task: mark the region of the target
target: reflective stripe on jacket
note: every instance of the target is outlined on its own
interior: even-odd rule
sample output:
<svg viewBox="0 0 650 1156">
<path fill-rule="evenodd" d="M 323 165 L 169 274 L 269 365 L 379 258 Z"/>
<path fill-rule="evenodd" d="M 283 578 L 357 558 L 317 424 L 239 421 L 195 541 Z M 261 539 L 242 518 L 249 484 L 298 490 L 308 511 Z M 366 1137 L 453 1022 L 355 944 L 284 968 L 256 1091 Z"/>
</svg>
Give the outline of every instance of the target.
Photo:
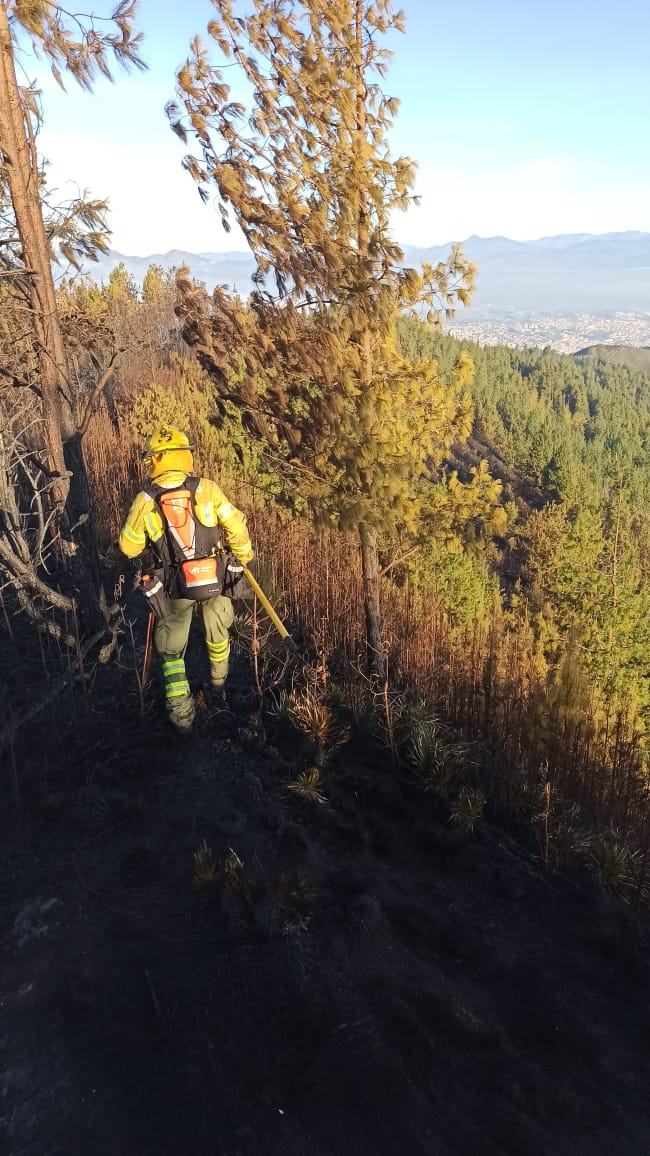
<svg viewBox="0 0 650 1156">
<path fill-rule="evenodd" d="M 223 529 L 227 550 L 245 563 L 251 560 L 253 556 L 245 515 L 230 502 L 217 484 L 208 479 L 200 478 L 195 494 L 195 511 L 197 519 L 206 527 L 219 527 Z M 128 557 L 135 557 L 141 553 L 148 539 L 155 544 L 164 534 L 163 521 L 155 501 L 145 491 L 141 491 L 135 498 L 119 537 L 119 548 Z M 169 471 L 155 479 L 155 485 L 165 489 L 172 489 L 182 486 L 187 475 L 177 471 Z"/>
</svg>

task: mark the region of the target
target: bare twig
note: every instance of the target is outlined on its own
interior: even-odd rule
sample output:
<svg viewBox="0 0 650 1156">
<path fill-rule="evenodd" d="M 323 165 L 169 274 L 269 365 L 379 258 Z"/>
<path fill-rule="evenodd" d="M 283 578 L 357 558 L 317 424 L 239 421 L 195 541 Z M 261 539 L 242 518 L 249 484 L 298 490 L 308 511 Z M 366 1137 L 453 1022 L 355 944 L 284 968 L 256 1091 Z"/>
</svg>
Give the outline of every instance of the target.
<svg viewBox="0 0 650 1156">
<path fill-rule="evenodd" d="M 385 576 L 398 565 L 405 561 L 415 553 L 420 550 L 421 546 L 417 544 L 406 552 L 406 553 L 393 560 L 385 567 L 379 573 L 378 577 L 380 578 Z"/>
<path fill-rule="evenodd" d="M 80 423 L 78 427 L 78 433 L 81 438 L 87 431 L 96 404 L 104 388 L 113 375 L 113 367 L 115 362 L 121 353 L 125 351 L 123 347 L 114 351 L 110 359 L 109 364 L 102 374 L 92 391 L 87 403 Z"/>
<path fill-rule="evenodd" d="M 14 585 L 23 589 L 27 587 L 53 606 L 65 611 L 72 612 L 74 605 L 74 601 L 54 590 L 41 581 L 36 574 L 33 565 L 23 563 L 6 542 L 0 539 L 0 558 L 4 563 L 9 578 Z"/>
</svg>

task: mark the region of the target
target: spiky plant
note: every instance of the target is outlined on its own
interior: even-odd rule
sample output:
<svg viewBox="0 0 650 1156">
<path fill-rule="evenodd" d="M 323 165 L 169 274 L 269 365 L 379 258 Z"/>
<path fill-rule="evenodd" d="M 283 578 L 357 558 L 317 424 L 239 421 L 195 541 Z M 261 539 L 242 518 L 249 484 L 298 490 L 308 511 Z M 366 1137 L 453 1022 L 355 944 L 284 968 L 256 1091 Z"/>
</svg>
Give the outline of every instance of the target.
<svg viewBox="0 0 650 1156">
<path fill-rule="evenodd" d="M 293 720 L 293 705 L 294 701 L 291 695 L 284 690 L 280 690 L 277 694 L 273 694 L 271 703 L 268 708 L 268 713 L 279 721 L 285 723 L 291 723 Z"/>
<path fill-rule="evenodd" d="M 291 914 L 282 924 L 282 934 L 287 937 L 298 935 L 307 930 L 311 921 L 311 915 L 300 916 Z"/>
<path fill-rule="evenodd" d="M 345 744 L 350 738 L 349 729 L 338 725 L 331 709 L 325 704 L 310 694 L 292 697 L 292 704 L 290 708 L 290 718 L 295 727 L 310 740 L 322 748 Z"/>
<path fill-rule="evenodd" d="M 441 727 L 435 712 L 430 705 L 420 699 L 413 701 L 401 699 L 396 702 L 393 712 L 395 740 L 399 746 L 408 749 L 414 737 L 422 731 L 433 729 L 439 734 Z"/>
<path fill-rule="evenodd" d="M 193 882 L 196 887 L 202 889 L 210 886 L 219 878 L 219 864 L 211 849 L 204 839 L 199 847 L 195 852 L 193 858 Z"/>
<path fill-rule="evenodd" d="M 246 610 L 235 614 L 233 624 L 231 628 L 231 639 L 234 646 L 250 650 L 253 634 L 253 615 L 251 611 Z"/>
<path fill-rule="evenodd" d="M 340 683 L 330 682 L 328 687 L 327 696 L 330 703 L 334 706 L 339 706 L 348 707 L 350 702 L 349 688 L 344 684 Z"/>
<path fill-rule="evenodd" d="M 550 824 L 550 839 L 551 855 L 561 861 L 568 859 L 574 856 L 584 856 L 589 854 L 594 843 L 595 835 L 587 826 L 580 807 L 576 802 L 560 806 L 555 811 L 551 811 Z"/>
<path fill-rule="evenodd" d="M 240 894 L 244 887 L 243 862 L 232 848 L 229 848 L 229 853 L 224 863 L 224 875 L 226 883 L 235 894 Z"/>
<path fill-rule="evenodd" d="M 292 783 L 288 784 L 288 790 L 309 802 L 317 804 L 323 804 L 327 802 L 326 796 L 320 791 L 321 777 L 320 769 L 313 767 L 298 775 L 297 779 Z"/>
<path fill-rule="evenodd" d="M 632 901 L 637 891 L 641 857 L 640 852 L 630 848 L 615 831 L 595 838 L 592 844 L 590 854 L 599 876 L 606 888 L 618 898 L 628 903 Z"/>
<path fill-rule="evenodd" d="M 307 737 L 320 745 L 325 745 L 331 734 L 333 727 L 333 713 L 327 705 L 319 701 L 309 694 L 293 698 L 291 709 L 291 718 L 297 729 Z"/>
<path fill-rule="evenodd" d="M 249 716 L 247 725 L 250 732 L 257 735 L 263 733 L 262 716 L 261 712 L 259 710 L 255 710 Z"/>
<path fill-rule="evenodd" d="M 412 732 L 407 749 L 407 757 L 424 783 L 427 789 L 432 789 L 445 794 L 456 777 L 457 768 L 450 756 L 450 749 L 442 740 L 438 729 L 435 723 L 417 725 Z"/>
<path fill-rule="evenodd" d="M 479 789 L 466 788 L 459 793 L 451 805 L 450 821 L 466 834 L 471 834 L 474 830 L 476 825 L 482 816 L 486 800 L 484 795 Z"/>
</svg>

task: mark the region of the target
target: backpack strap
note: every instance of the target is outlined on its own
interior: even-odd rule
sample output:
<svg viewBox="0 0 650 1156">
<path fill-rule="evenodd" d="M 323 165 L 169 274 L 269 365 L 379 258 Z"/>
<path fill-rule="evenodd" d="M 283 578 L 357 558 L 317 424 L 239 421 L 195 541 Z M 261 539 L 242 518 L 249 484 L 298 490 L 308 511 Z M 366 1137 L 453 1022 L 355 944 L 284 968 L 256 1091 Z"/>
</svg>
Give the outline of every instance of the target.
<svg viewBox="0 0 650 1156">
<path fill-rule="evenodd" d="M 201 479 L 193 475 L 186 475 L 183 482 L 177 486 L 166 488 L 154 483 L 150 484 L 144 492 L 156 505 L 160 513 L 164 530 L 164 538 L 171 563 L 179 563 L 190 559 L 206 557 L 214 553 L 219 543 L 219 527 L 206 527 L 199 520 L 196 514 L 196 492 Z M 166 515 L 164 499 L 180 491 L 184 491 L 190 495 L 190 504 L 189 515 L 192 523 L 188 535 L 181 532 L 182 527 L 175 527 Z"/>
</svg>

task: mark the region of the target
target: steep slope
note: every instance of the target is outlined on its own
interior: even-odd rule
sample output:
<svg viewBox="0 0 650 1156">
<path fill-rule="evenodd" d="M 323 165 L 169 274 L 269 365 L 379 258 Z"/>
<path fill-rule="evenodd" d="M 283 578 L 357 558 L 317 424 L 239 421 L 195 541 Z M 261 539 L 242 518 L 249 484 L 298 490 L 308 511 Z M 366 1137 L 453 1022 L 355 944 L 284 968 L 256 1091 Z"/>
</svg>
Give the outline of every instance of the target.
<svg viewBox="0 0 650 1156">
<path fill-rule="evenodd" d="M 13 1156 L 263 1156 L 430 1155 L 635 1156 L 650 1149 L 650 1078 L 647 929 L 588 887 L 545 878 L 541 866 L 487 826 L 472 841 L 454 833 L 443 805 L 360 734 L 324 770 L 325 804 L 310 804 L 286 789 L 309 755 L 269 719 L 261 720 L 242 664 L 229 711 L 201 711 L 198 734 L 184 744 L 166 731 L 156 687 L 147 693 L 142 722 L 127 674 L 115 668 L 95 691 L 87 717 L 53 735 L 45 761 L 40 734 L 33 733 L 15 747 L 23 810 L 4 799 L 0 896 L 3 967 L 0 1044 L 1 1132 Z M 199 889 L 192 883 L 193 857 L 204 841 L 220 864 L 217 880 Z"/>
</svg>

